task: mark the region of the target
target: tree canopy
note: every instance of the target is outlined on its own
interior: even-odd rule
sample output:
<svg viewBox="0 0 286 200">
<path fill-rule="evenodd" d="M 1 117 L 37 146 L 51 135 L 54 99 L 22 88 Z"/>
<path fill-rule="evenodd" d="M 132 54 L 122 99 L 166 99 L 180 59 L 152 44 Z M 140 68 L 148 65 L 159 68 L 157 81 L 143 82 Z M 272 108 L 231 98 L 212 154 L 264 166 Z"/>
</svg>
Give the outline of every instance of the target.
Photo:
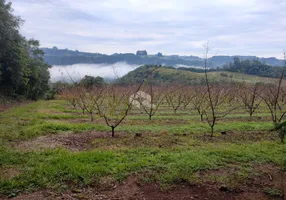
<svg viewBox="0 0 286 200">
<path fill-rule="evenodd" d="M 45 93 L 49 88 L 48 83 L 50 75 L 48 70 L 50 66 L 43 62 L 43 51 L 39 49 L 40 44 L 39 41 L 32 39 L 28 40 L 19 33 L 19 29 L 23 21 L 20 17 L 13 15 L 12 3 L 4 0 L 0 0 L 0 75 L 0 93 L 11 96 L 18 96 L 20 95 L 32 99 L 37 99 L 45 94 Z"/>
<path fill-rule="evenodd" d="M 99 76 L 95 77 L 86 75 L 85 76 L 82 80 L 81 78 L 80 85 L 81 85 L 87 88 L 91 88 L 95 86 L 96 87 L 102 87 L 105 83 L 103 78 Z"/>
<path fill-rule="evenodd" d="M 244 73 L 246 74 L 262 76 L 267 77 L 274 77 L 278 78 L 281 73 L 281 67 L 273 67 L 266 64 L 257 59 L 251 60 L 248 59 L 244 60 L 239 59 L 241 58 L 235 57 L 234 57 L 232 62 L 225 65 L 224 64 L 223 70 L 234 72 Z"/>
</svg>

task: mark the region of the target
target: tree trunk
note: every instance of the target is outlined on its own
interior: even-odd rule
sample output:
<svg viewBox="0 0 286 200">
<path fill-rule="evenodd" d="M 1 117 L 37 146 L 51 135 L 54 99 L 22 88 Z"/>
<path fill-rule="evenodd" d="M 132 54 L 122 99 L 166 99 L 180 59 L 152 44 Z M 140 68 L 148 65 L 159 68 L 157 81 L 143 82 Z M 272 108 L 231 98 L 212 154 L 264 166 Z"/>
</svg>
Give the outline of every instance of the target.
<svg viewBox="0 0 286 200">
<path fill-rule="evenodd" d="M 203 114 L 200 114 L 200 118 L 202 122 L 203 120 Z"/>
<path fill-rule="evenodd" d="M 152 115 L 149 115 L 149 120 L 152 120 Z"/>
<path fill-rule="evenodd" d="M 115 127 L 112 126 L 111 129 L 112 127 L 112 137 L 116 136 L 115 135 Z"/>
<path fill-rule="evenodd" d="M 250 112 L 250 119 L 252 122 L 252 118 L 253 112 Z"/>
<path fill-rule="evenodd" d="M 94 120 L 93 113 L 91 111 L 90 115 L 92 123 Z"/>
<path fill-rule="evenodd" d="M 212 124 L 211 129 L 211 137 L 213 137 L 214 133 L 214 126 Z"/>
</svg>

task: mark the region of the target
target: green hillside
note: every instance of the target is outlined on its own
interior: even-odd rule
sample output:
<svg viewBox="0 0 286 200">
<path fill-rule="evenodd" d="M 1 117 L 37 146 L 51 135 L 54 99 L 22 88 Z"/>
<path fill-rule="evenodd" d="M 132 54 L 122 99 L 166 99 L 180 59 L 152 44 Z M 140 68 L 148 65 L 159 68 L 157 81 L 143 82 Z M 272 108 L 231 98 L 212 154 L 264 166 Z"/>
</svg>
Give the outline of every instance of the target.
<svg viewBox="0 0 286 200">
<path fill-rule="evenodd" d="M 194 72 L 187 70 L 178 69 L 171 67 L 158 67 L 152 74 L 152 79 L 158 84 L 178 83 L 179 84 L 199 84 L 204 83 L 204 72 Z M 221 71 L 208 71 L 210 81 L 214 82 L 223 81 L 245 82 L 252 83 L 260 82 L 267 83 L 273 83 L 278 79 L 274 78 L 262 77 L 253 75 L 249 75 L 235 72 Z M 149 71 L 153 70 L 155 68 L 152 66 L 142 66 L 130 72 L 126 75 L 121 78 L 119 82 L 121 83 L 125 83 L 140 82 L 144 76 Z"/>
</svg>

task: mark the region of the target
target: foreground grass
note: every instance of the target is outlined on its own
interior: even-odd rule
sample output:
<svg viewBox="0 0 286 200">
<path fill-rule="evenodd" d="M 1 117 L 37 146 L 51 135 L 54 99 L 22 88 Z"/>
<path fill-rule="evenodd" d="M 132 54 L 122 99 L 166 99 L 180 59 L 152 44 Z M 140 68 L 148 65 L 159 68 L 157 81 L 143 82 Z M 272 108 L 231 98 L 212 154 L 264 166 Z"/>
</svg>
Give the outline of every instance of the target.
<svg viewBox="0 0 286 200">
<path fill-rule="evenodd" d="M 21 174 L 9 180 L 0 180 L 0 193 L 5 194 L 22 190 L 33 190 L 41 188 L 56 188 L 67 187 L 67 184 L 74 184 L 83 186 L 91 184 L 98 184 L 101 177 L 110 176 L 117 180 L 121 180 L 134 172 L 145 173 L 148 171 L 148 179 L 157 180 L 164 184 L 172 183 L 181 180 L 192 182 L 195 173 L 201 170 L 225 167 L 232 164 L 248 166 L 269 162 L 273 162 L 280 166 L 283 153 L 283 149 L 281 144 L 274 142 L 261 142 L 250 144 L 233 144 L 229 143 L 224 145 L 212 144 L 207 144 L 202 146 L 196 147 L 168 149 L 150 148 L 139 148 L 98 151 L 98 150 L 74 153 L 61 149 L 38 152 L 31 152 L 27 153 L 1 148 L 0 153 L 0 166 L 8 168 L 13 167 L 20 171 Z"/>
<path fill-rule="evenodd" d="M 248 115 L 240 112 L 229 115 L 230 120 L 219 121 L 215 128 L 217 134 L 212 140 L 205 139 L 204 135 L 209 132 L 209 127 L 206 122 L 201 122 L 194 112 L 189 115 L 183 112 L 173 116 L 171 111 L 164 109 L 160 111 L 161 115 L 155 116 L 151 122 L 144 116 L 137 113 L 127 117 L 126 121 L 115 130 L 125 134 L 117 138 L 99 138 L 92 141 L 96 149 L 80 152 L 72 152 L 62 149 L 31 151 L 27 152 L 16 148 L 12 148 L 9 144 L 18 140 L 25 140 L 48 134 L 60 134 L 68 132 L 79 134 L 83 132 L 94 131 L 106 132 L 111 130 L 98 117 L 94 122 L 90 122 L 88 116 L 82 115 L 80 111 L 71 109 L 65 105 L 65 101 L 40 101 L 24 106 L 11 109 L 0 114 L 0 174 L 6 170 L 15 172 L 13 176 L 8 178 L 0 177 L 0 194 L 13 195 L 21 191 L 31 191 L 45 188 L 61 190 L 66 189 L 75 185 L 81 187 L 89 185 L 99 184 L 105 176 L 111 177 L 115 181 L 120 181 L 133 173 L 141 174 L 145 181 L 158 181 L 162 184 L 170 184 L 182 181 L 191 183 L 196 181 L 196 174 L 203 170 L 230 167 L 234 165 L 238 166 L 243 170 L 242 176 L 247 177 L 252 171 L 252 167 L 256 165 L 270 162 L 282 167 L 285 163 L 285 150 L 283 145 L 273 139 L 273 134 L 268 132 L 273 126 L 272 122 L 262 121 L 241 121 L 236 118 L 248 118 Z M 221 136 L 220 131 L 236 132 L 236 134 L 225 137 Z M 267 117 L 262 109 L 256 116 Z M 134 138 L 134 133 L 144 133 L 142 137 Z M 266 137 L 266 133 L 272 137 Z"/>
<path fill-rule="evenodd" d="M 76 110 L 72 113 L 64 113 L 65 109 L 65 101 L 53 101 L 47 102 L 43 101 L 39 101 L 30 104 L 19 107 L 13 108 L 0 114 L 0 141 L 7 140 L 12 140 L 27 139 L 39 136 L 48 133 L 54 133 L 57 131 L 64 131 L 73 128 L 72 126 L 68 127 L 60 124 L 49 123 L 50 120 L 62 120 L 73 119 L 84 118 L 88 117 L 78 114 Z M 75 131 L 79 129 L 86 130 L 84 126 L 79 126 Z M 62 111 L 62 113 L 58 112 Z"/>
</svg>

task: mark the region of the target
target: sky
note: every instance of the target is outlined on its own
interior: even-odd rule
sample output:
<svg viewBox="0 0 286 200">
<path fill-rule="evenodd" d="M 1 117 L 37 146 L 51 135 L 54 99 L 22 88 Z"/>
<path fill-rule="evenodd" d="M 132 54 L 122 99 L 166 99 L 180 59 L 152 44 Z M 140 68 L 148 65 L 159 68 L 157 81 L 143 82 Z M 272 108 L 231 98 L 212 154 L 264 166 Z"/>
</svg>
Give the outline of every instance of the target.
<svg viewBox="0 0 286 200">
<path fill-rule="evenodd" d="M 144 49 L 150 54 L 161 52 L 166 55 L 189 55 L 202 56 L 204 51 L 203 45 L 208 41 L 212 48 L 211 55 L 253 55 L 261 57 L 272 57 L 283 58 L 283 52 L 286 48 L 286 0 L 11 0 L 14 10 L 14 14 L 19 16 L 26 21 L 22 26 L 20 31 L 25 37 L 39 39 L 42 47 L 55 47 L 88 52 L 111 54 L 116 53 L 134 53 L 138 50 Z"/>
</svg>

